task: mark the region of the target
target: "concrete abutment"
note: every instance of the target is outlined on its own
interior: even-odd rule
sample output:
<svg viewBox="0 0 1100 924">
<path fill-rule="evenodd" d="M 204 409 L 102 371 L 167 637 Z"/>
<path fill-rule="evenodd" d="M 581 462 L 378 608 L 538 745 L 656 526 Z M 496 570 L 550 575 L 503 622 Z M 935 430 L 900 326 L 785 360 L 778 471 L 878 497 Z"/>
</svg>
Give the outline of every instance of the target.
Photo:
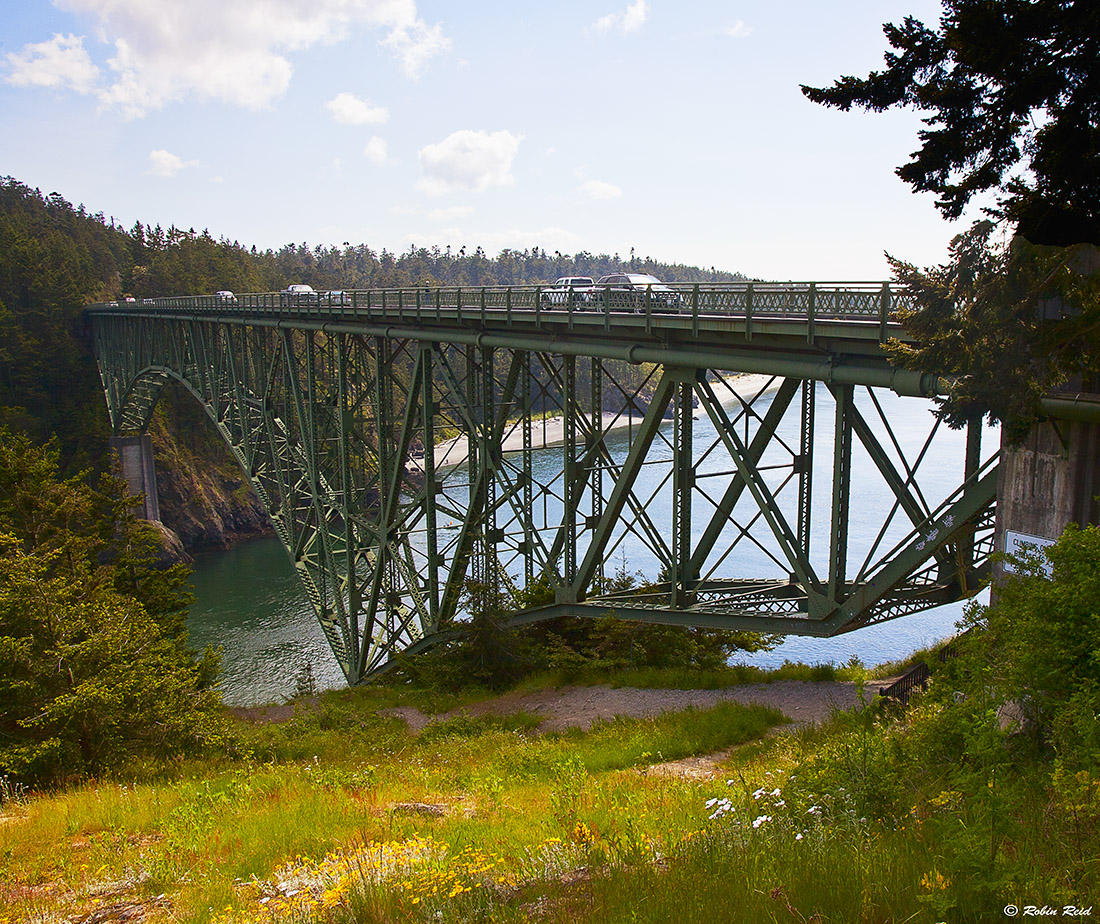
<svg viewBox="0 0 1100 924">
<path fill-rule="evenodd" d="M 1013 447 L 1002 444 L 998 486 L 998 502 L 995 547 L 998 552 L 1018 552 L 1023 544 L 1046 545 L 1056 541 L 1071 521 L 1081 526 L 1100 524 L 1100 424 L 1086 421 L 1050 419 L 1034 426 L 1023 444 Z M 994 563 L 994 581 L 1004 573 L 1004 564 Z"/>
</svg>

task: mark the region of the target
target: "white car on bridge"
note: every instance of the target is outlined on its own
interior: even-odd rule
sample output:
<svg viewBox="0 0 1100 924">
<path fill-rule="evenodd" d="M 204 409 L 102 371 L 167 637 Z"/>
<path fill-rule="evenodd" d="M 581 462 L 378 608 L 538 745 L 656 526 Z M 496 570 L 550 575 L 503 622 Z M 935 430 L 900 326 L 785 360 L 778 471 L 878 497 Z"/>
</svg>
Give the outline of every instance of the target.
<svg viewBox="0 0 1100 924">
<path fill-rule="evenodd" d="M 572 276 L 557 278 L 552 287 L 542 290 L 540 297 L 541 307 L 566 307 L 571 303 L 582 310 L 588 306 L 590 292 L 594 284 L 592 277 L 583 277 Z"/>
</svg>

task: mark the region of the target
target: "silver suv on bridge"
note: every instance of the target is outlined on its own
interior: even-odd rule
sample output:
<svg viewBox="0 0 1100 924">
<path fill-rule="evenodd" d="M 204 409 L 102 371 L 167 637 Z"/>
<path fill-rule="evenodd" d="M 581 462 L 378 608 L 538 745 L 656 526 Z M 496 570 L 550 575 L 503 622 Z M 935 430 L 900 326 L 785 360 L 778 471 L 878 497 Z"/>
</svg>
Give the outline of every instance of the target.
<svg viewBox="0 0 1100 924">
<path fill-rule="evenodd" d="M 632 273 L 614 273 L 600 277 L 593 288 L 588 294 L 588 299 L 594 306 L 602 308 L 606 305 L 614 309 L 625 309 L 637 312 L 645 309 L 647 305 L 653 310 L 676 311 L 682 307 L 683 299 L 681 295 L 652 275 Z"/>
</svg>

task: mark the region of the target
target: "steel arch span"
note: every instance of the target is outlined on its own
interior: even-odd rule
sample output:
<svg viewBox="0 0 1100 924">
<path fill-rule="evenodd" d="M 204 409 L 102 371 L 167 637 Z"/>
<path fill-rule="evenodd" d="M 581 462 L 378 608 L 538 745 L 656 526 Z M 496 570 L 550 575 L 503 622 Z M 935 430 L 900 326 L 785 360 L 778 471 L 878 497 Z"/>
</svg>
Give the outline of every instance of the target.
<svg viewBox="0 0 1100 924">
<path fill-rule="evenodd" d="M 397 653 L 429 644 L 455 621 L 470 579 L 508 591 L 543 582 L 548 602 L 516 615 L 517 624 L 569 614 L 825 637 L 959 599 L 977 591 L 988 574 L 996 494 L 997 452 L 983 449 L 980 422 L 962 434 L 940 428 L 928 409 L 929 379 L 889 368 L 878 345 L 896 330 L 878 291 L 865 315 L 815 313 L 814 295 L 792 288 L 769 316 L 759 295 L 725 292 L 705 311 L 697 287 L 682 311 L 545 310 L 535 290 L 399 290 L 397 294 L 355 293 L 339 306 L 280 304 L 277 296 L 256 296 L 230 306 L 207 299 L 173 299 L 152 305 L 95 305 L 88 312 L 114 432 L 144 432 L 163 384 L 176 379 L 200 401 L 264 503 L 346 677 L 353 684 L 385 668 Z M 647 577 L 626 591 L 607 579 L 620 560 Z"/>
</svg>

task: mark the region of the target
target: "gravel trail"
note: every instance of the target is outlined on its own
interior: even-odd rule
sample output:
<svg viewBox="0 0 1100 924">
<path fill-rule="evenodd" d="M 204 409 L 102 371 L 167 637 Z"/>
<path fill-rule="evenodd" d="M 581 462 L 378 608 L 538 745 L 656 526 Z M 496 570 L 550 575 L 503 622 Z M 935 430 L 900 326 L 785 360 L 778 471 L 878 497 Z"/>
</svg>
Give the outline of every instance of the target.
<svg viewBox="0 0 1100 924">
<path fill-rule="evenodd" d="M 383 714 L 401 717 L 414 732 L 420 730 L 431 721 L 466 714 L 471 716 L 502 715 L 525 712 L 544 717 L 538 730 L 550 732 L 574 727 L 588 729 L 596 720 L 609 720 L 619 716 L 641 718 L 689 708 L 707 708 L 726 700 L 774 706 L 791 719 L 794 727 L 821 723 L 837 709 L 848 710 L 860 704 L 856 683 L 835 682 L 776 681 L 768 684 L 748 684 L 720 690 L 677 690 L 600 686 L 570 686 L 534 693 L 510 693 L 432 717 L 410 707 L 381 710 Z M 868 698 L 888 681 L 875 681 L 865 687 L 864 696 Z"/>
</svg>

